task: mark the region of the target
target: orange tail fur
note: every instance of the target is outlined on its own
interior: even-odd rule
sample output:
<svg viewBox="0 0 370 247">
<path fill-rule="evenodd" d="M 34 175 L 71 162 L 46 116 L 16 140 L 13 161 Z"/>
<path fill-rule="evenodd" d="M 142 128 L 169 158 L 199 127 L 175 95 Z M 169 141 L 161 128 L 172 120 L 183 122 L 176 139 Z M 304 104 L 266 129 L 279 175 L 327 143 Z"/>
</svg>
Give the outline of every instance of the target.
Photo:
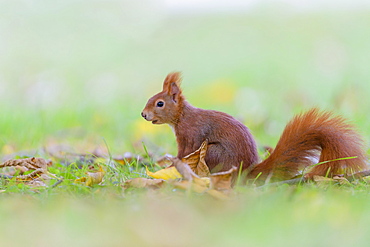
<svg viewBox="0 0 370 247">
<path fill-rule="evenodd" d="M 253 168 L 248 175 L 248 178 L 256 178 L 258 175 L 258 180 L 263 180 L 270 179 L 274 181 L 290 179 L 302 174 L 304 170 L 318 162 L 328 162 L 317 165 L 306 172 L 306 177 L 311 178 L 315 175 L 328 176 L 343 174 L 347 175 L 367 168 L 366 155 L 364 149 L 364 143 L 361 137 L 356 131 L 353 126 L 340 116 L 334 116 L 330 113 L 326 112 L 321 112 L 315 108 L 303 114 L 294 117 L 287 125 L 275 149 L 268 158 Z M 356 158 L 341 160 L 335 160 L 342 158 L 347 158 L 350 157 L 356 157 Z"/>
</svg>

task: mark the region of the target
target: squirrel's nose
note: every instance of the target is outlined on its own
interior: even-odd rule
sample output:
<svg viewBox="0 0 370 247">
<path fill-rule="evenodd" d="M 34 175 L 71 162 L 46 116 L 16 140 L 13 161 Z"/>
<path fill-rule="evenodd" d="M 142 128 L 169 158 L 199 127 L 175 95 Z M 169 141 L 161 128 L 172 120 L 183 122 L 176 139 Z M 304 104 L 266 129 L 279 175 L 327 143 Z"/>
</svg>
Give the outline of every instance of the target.
<svg viewBox="0 0 370 247">
<path fill-rule="evenodd" d="M 145 119 L 146 119 L 146 115 L 143 111 L 141 114 L 141 116 Z"/>
</svg>

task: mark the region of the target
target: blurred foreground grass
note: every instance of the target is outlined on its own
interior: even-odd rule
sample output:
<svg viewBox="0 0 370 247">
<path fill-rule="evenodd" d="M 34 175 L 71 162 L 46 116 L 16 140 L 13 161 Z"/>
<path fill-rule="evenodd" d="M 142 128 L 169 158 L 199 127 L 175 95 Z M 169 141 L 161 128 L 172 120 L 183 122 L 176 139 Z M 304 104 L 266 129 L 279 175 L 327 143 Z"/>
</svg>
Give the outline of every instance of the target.
<svg viewBox="0 0 370 247">
<path fill-rule="evenodd" d="M 142 141 L 150 152 L 176 154 L 176 146 L 173 134 L 167 126 L 153 126 L 140 118 L 140 113 L 148 98 L 161 89 L 161 82 L 169 71 L 180 70 L 184 72 L 183 88 L 189 101 L 199 107 L 221 110 L 236 116 L 249 126 L 260 145 L 274 145 L 288 120 L 297 112 L 315 106 L 332 110 L 351 119 L 369 142 L 370 126 L 369 108 L 370 104 L 370 45 L 370 10 L 335 10 L 299 12 L 277 5 L 272 8 L 262 5 L 243 13 L 202 14 L 196 13 L 168 12 L 162 2 L 145 1 L 144 5 L 130 1 L 68 1 L 9 1 L 0 3 L 0 150 L 2 155 L 28 149 L 36 155 L 42 147 L 55 144 L 66 144 L 81 152 L 90 152 L 98 145 L 107 145 L 113 155 L 129 151 L 143 154 Z M 2 246 L 162 246 L 197 246 L 201 245 L 226 246 L 364 246 L 368 246 L 369 190 L 366 186 L 317 188 L 309 186 L 287 187 L 257 191 L 252 188 L 237 188 L 241 195 L 231 201 L 221 202 L 202 196 L 183 197 L 172 191 L 159 192 L 125 191 L 115 184 L 105 187 L 84 188 L 70 185 L 37 193 L 27 188 L 20 188 L 0 194 L 0 233 Z M 139 176 L 125 172 L 124 176 Z"/>
<path fill-rule="evenodd" d="M 2 196 L 0 211 L 2 221 L 0 225 L 2 245 L 7 246 L 171 246 L 294 246 L 367 246 L 369 238 L 368 220 L 370 220 L 368 191 L 332 187 L 326 190 L 309 186 L 297 187 L 282 187 L 265 191 L 256 191 L 252 189 L 242 189 L 240 196 L 230 201 L 216 201 L 211 198 L 195 196 L 188 198 L 170 191 L 165 193 L 137 191 L 133 193 L 107 193 L 103 196 L 98 191 L 103 189 L 94 189 L 91 198 L 80 198 L 69 195 L 37 199 L 23 195 Z"/>
</svg>

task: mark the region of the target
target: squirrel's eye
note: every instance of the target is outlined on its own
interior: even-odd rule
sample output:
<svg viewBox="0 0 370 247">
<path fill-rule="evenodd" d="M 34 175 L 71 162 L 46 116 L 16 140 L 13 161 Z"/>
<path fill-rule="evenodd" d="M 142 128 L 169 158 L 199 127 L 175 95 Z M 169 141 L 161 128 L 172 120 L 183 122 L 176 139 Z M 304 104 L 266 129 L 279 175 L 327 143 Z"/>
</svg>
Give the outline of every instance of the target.
<svg viewBox="0 0 370 247">
<path fill-rule="evenodd" d="M 162 101 L 158 101 L 160 102 L 157 102 L 156 106 L 159 107 L 163 107 L 164 106 L 164 102 Z"/>
</svg>

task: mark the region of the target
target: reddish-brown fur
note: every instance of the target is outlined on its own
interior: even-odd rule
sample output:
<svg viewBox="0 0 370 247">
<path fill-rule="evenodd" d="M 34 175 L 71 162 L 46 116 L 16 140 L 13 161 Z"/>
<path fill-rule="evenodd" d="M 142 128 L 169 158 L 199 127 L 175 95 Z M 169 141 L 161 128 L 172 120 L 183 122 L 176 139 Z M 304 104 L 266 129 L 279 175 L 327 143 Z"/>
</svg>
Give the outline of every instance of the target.
<svg viewBox="0 0 370 247">
<path fill-rule="evenodd" d="M 313 165 L 315 159 L 320 162 L 330 161 L 316 166 L 309 170 L 306 176 L 310 179 L 313 175 L 330 176 L 344 174 L 348 175 L 367 168 L 363 142 L 360 136 L 348 122 L 343 118 L 339 116 L 334 116 L 328 112 L 320 112 L 316 109 L 312 109 L 307 112 L 293 118 L 287 125 L 276 147 L 269 157 L 261 163 L 255 166 L 248 175 L 249 178 L 254 178 L 260 174 L 259 179 L 264 180 L 270 176 L 273 179 L 289 179 L 302 173 L 303 169 Z M 335 161 L 331 161 L 332 160 L 357 156 L 357 158 Z"/>
<path fill-rule="evenodd" d="M 255 142 L 247 127 L 229 115 L 221 112 L 196 108 L 190 105 L 185 99 L 179 86 L 181 78 L 179 73 L 171 73 L 166 77 L 163 87 L 163 91 L 150 98 L 142 114 L 145 119 L 156 124 L 168 123 L 175 131 L 178 147 L 178 158 L 182 158 L 198 149 L 207 138 L 209 144 L 205 160 L 211 171 L 223 171 L 228 170 L 233 166 L 238 166 L 243 163 L 243 169 L 258 162 L 258 156 Z M 164 102 L 164 107 L 157 107 L 156 104 L 160 101 Z"/>
<path fill-rule="evenodd" d="M 296 116 L 288 123 L 275 149 L 266 160 L 258 164 L 258 156 L 255 142 L 248 128 L 228 114 L 211 110 L 205 110 L 193 107 L 185 99 L 180 88 L 181 74 L 176 72 L 168 75 L 164 82 L 162 91 L 150 98 L 142 113 L 143 117 L 154 124 L 168 124 L 174 129 L 178 146 L 178 158 L 182 158 L 198 149 L 203 141 L 208 140 L 209 144 L 205 160 L 211 172 L 228 170 L 233 166 L 240 166 L 244 169 L 248 168 L 248 178 L 263 180 L 269 179 L 276 180 L 289 179 L 302 173 L 303 169 L 313 165 L 316 158 L 321 162 L 341 158 L 357 156 L 357 158 L 330 162 L 316 166 L 307 173 L 308 178 L 314 175 L 329 175 L 346 174 L 360 171 L 366 168 L 366 157 L 363 147 L 363 141 L 353 127 L 342 118 L 334 116 L 330 113 L 323 112 L 313 109 L 304 114 Z"/>
</svg>

